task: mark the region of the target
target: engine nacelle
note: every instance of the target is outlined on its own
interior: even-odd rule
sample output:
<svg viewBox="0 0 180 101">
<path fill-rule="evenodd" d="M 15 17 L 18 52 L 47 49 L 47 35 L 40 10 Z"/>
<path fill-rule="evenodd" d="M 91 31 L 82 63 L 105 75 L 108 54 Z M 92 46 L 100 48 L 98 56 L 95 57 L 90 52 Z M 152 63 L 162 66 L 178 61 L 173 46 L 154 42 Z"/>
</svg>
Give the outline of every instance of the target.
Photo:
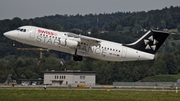
<svg viewBox="0 0 180 101">
<path fill-rule="evenodd" d="M 77 41 L 66 39 L 60 39 L 60 44 L 64 46 L 71 47 L 77 47 L 78 43 Z"/>
</svg>

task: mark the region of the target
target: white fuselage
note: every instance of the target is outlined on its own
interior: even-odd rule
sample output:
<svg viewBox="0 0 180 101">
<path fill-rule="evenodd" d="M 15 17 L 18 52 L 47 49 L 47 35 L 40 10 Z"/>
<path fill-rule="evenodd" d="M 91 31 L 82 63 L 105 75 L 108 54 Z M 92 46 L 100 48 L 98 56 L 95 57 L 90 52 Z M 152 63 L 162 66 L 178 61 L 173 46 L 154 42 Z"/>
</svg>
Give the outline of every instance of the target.
<svg viewBox="0 0 180 101">
<path fill-rule="evenodd" d="M 40 47 L 47 48 L 51 50 L 61 51 L 66 53 L 75 54 L 76 48 L 77 50 L 77 55 L 98 59 L 110 61 L 127 61 L 146 60 L 150 60 L 154 59 L 154 54 L 151 54 L 137 50 L 124 46 L 121 44 L 109 41 L 107 41 L 99 39 L 98 40 L 102 41 L 97 45 L 92 45 L 87 43 L 81 42 L 81 39 L 79 38 L 74 37 L 70 37 L 66 34 L 69 32 L 61 32 L 47 29 L 31 26 L 24 26 L 23 28 L 27 30 L 25 31 L 15 30 L 7 32 L 4 35 L 12 39 L 22 43 L 34 46 Z M 84 37 L 93 39 L 90 37 L 84 36 Z M 11 33 L 11 36 L 8 35 L 8 33 Z M 95 39 L 97 38 L 92 38 Z M 13 36 L 12 34 L 13 32 Z"/>
</svg>

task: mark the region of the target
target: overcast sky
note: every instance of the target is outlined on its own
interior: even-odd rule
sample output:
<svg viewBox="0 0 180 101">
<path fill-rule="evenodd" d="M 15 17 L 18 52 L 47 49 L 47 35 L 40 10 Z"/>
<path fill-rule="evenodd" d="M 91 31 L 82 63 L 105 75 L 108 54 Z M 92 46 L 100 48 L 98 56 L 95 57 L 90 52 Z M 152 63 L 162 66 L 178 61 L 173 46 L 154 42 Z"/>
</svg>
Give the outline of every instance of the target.
<svg viewBox="0 0 180 101">
<path fill-rule="evenodd" d="M 62 15 L 66 14 L 70 15 L 74 15 L 78 14 L 78 13 L 83 15 L 92 13 L 93 14 L 118 12 L 123 12 L 132 11 L 130 12 L 137 11 L 146 11 L 158 9 L 161 9 L 165 7 L 176 6 L 180 6 L 180 0 L 0 0 L 0 20 L 7 19 L 11 19 L 15 17 L 19 17 L 22 19 L 26 19 L 45 16 L 58 14 Z"/>
</svg>

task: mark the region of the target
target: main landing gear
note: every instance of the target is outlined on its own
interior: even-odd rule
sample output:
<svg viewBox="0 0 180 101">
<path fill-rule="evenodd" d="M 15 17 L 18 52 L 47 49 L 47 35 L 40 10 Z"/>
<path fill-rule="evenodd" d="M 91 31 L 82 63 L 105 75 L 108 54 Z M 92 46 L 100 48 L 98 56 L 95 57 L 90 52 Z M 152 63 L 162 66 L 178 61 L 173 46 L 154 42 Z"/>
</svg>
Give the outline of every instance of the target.
<svg viewBox="0 0 180 101">
<path fill-rule="evenodd" d="M 73 56 L 73 60 L 76 61 L 82 61 L 83 59 L 83 57 L 82 56 L 74 55 Z"/>
<path fill-rule="evenodd" d="M 78 55 L 77 54 L 77 48 L 75 51 L 75 55 L 73 55 L 73 60 L 76 61 L 82 61 L 83 59 L 83 57 Z"/>
</svg>

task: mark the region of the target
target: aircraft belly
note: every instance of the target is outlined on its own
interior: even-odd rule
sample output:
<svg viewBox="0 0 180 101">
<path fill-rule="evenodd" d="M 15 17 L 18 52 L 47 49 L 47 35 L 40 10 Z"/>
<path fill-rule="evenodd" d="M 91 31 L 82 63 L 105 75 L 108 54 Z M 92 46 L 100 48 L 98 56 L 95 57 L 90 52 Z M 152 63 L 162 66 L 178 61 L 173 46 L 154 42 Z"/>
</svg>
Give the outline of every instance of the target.
<svg viewBox="0 0 180 101">
<path fill-rule="evenodd" d="M 104 55 L 100 54 L 99 54 L 88 52 L 84 52 L 86 51 L 82 52 L 82 50 L 80 54 L 80 50 L 78 53 L 78 55 L 79 55 L 92 58 L 103 60 L 110 61 L 120 61 L 120 56 L 119 55 L 117 56 L 116 54 L 112 55 L 107 55 L 110 53 L 102 54 Z"/>
</svg>

